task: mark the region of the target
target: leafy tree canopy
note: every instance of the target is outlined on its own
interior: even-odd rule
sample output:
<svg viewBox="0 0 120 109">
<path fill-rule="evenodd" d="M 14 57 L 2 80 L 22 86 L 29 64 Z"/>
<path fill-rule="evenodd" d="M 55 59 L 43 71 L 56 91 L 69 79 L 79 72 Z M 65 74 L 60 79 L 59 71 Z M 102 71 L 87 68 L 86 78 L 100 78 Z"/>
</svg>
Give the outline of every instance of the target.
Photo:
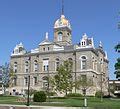
<svg viewBox="0 0 120 109">
<path fill-rule="evenodd" d="M 69 60 L 63 62 L 65 63 L 63 65 L 61 64 L 58 69 L 58 73 L 51 79 L 52 87 L 55 87 L 53 88 L 57 91 L 66 93 L 66 96 L 68 91 L 72 91 L 73 86 L 72 73 L 71 75 L 72 71 L 72 65 L 73 65 L 72 61 L 67 61 Z"/>
</svg>

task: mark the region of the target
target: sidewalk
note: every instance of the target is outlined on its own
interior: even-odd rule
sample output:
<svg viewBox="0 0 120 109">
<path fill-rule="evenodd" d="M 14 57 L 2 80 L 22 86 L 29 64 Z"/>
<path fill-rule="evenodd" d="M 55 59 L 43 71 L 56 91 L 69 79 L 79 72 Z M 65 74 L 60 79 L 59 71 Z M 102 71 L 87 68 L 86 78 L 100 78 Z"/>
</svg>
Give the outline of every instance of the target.
<svg viewBox="0 0 120 109">
<path fill-rule="evenodd" d="M 4 104 L 0 104 L 0 109 L 92 109 L 94 108 L 86 107 L 60 107 L 46 106 L 36 106 L 32 105 L 28 106 L 24 105 L 16 105 Z"/>
<path fill-rule="evenodd" d="M 24 105 L 20 105 L 6 104 L 0 104 L 0 109 L 50 109 L 52 107 L 50 106 L 38 106 L 32 105 L 28 106 Z"/>
</svg>

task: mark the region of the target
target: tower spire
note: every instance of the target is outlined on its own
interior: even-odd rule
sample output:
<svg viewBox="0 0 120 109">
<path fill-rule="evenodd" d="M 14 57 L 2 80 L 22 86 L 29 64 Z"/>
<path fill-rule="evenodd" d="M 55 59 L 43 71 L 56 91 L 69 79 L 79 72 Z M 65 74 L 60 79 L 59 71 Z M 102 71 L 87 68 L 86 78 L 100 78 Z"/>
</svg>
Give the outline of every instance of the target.
<svg viewBox="0 0 120 109">
<path fill-rule="evenodd" d="M 64 0 L 62 0 L 62 9 L 61 12 L 62 10 L 61 14 L 64 15 Z"/>
</svg>

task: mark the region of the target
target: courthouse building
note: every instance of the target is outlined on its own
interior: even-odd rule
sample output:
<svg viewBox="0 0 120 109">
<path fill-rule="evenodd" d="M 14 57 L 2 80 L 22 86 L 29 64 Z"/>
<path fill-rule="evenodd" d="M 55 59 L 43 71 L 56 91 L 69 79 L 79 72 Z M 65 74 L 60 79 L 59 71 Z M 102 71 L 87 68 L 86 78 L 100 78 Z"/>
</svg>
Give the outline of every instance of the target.
<svg viewBox="0 0 120 109">
<path fill-rule="evenodd" d="M 27 89 L 28 81 L 28 75 L 30 75 L 30 88 L 37 90 L 45 90 L 48 84 L 47 81 L 47 77 L 49 76 L 53 76 L 58 73 L 57 72 L 57 66 L 58 68 L 61 63 L 62 65 L 65 60 L 69 60 L 73 61 L 73 71 L 72 73 L 73 79 L 74 82 L 76 77 L 77 80 L 78 78 L 79 77 L 84 77 L 91 78 L 92 81 L 94 85 L 87 89 L 87 94 L 92 95 L 94 95 L 96 91 L 97 91 L 101 90 L 101 84 L 102 82 L 102 91 L 106 93 L 107 93 L 108 87 L 108 61 L 107 54 L 103 49 L 102 43 L 100 42 L 97 47 L 94 46 L 94 42 L 93 38 L 88 37 L 87 34 L 84 33 L 81 38 L 76 45 L 72 43 L 72 38 L 76 37 L 77 36 L 72 36 L 72 28 L 70 23 L 68 19 L 66 19 L 65 15 L 61 15 L 59 19 L 55 21 L 54 26 L 54 30 L 53 41 L 49 41 L 49 34 L 47 33 L 42 36 L 46 38 L 36 46 L 38 47 L 27 52 L 23 44 L 21 43 L 15 46 L 11 55 L 10 63 L 14 71 L 16 76 L 14 79 L 12 87 L 9 89 L 12 93 L 13 90 L 20 93 L 24 93 L 25 92 L 23 91 Z M 79 90 L 77 90 L 77 92 L 82 92 Z M 74 93 L 74 88 L 73 91 Z"/>
</svg>

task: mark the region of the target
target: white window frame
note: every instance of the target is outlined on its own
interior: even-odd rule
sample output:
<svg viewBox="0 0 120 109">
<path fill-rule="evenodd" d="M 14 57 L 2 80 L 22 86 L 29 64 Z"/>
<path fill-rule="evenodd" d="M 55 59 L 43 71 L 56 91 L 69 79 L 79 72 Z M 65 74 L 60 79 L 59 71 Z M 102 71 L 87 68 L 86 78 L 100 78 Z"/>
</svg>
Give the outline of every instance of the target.
<svg viewBox="0 0 120 109">
<path fill-rule="evenodd" d="M 80 57 L 80 59 L 81 63 L 80 61 L 81 65 L 81 70 L 86 70 L 87 69 L 87 56 L 83 55 Z M 85 61 L 85 68 L 83 68 L 83 61 Z M 82 59 L 82 57 L 85 57 L 86 59 Z"/>
</svg>

